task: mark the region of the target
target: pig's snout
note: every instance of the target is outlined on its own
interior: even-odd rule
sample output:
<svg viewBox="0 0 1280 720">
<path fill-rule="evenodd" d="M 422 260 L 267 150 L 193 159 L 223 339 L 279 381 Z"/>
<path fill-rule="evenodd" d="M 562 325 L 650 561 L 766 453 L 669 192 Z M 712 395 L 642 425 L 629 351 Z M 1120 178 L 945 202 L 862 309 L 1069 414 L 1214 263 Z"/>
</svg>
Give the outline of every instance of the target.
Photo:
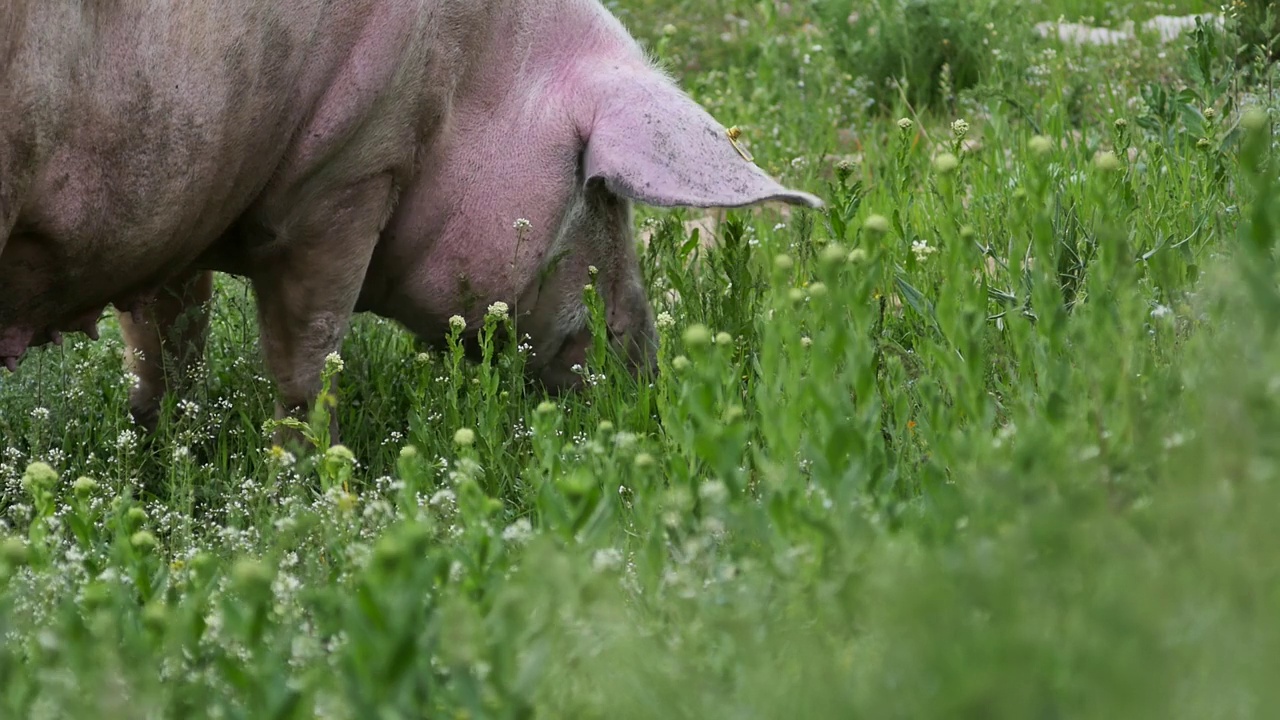
<svg viewBox="0 0 1280 720">
<path fill-rule="evenodd" d="M 634 377 L 654 372 L 657 367 L 658 344 L 656 327 L 651 317 L 647 315 L 639 318 L 625 317 L 610 317 L 607 326 L 607 336 L 612 350 L 623 359 L 626 370 Z M 548 391 L 554 394 L 578 390 L 585 384 L 586 367 L 593 343 L 593 338 L 590 329 L 585 328 L 566 337 L 562 346 L 552 359 L 540 371 L 537 378 Z"/>
<path fill-rule="evenodd" d="M 610 313 L 608 320 L 608 328 L 609 338 L 615 349 L 623 354 L 627 361 L 628 370 L 634 375 L 643 372 L 647 373 L 656 368 L 658 345 L 657 332 L 651 313 L 633 314 L 619 312 L 618 314 Z"/>
</svg>

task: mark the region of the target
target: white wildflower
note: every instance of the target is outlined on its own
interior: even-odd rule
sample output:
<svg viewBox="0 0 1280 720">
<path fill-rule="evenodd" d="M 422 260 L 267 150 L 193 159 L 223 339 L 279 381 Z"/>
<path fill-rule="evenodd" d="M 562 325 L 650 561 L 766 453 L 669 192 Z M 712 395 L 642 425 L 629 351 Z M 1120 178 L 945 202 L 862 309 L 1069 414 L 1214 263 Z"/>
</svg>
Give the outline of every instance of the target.
<svg viewBox="0 0 1280 720">
<path fill-rule="evenodd" d="M 428 503 L 431 507 L 439 509 L 454 505 L 456 499 L 456 495 L 451 489 L 441 489 L 431 496 Z"/>
<path fill-rule="evenodd" d="M 929 245 L 925 240 L 917 240 L 912 243 L 912 250 L 918 262 L 923 262 L 927 260 L 928 256 L 936 252 L 937 248 Z"/>
<path fill-rule="evenodd" d="M 133 448 L 136 444 L 139 436 L 132 430 L 126 429 L 121 432 L 118 437 L 116 443 L 118 449 L 123 450 L 128 450 Z"/>
<path fill-rule="evenodd" d="M 507 542 L 514 544 L 522 544 L 528 540 L 532 534 L 532 527 L 530 521 L 526 518 L 519 518 L 506 527 L 502 533 L 502 539 Z"/>
<path fill-rule="evenodd" d="M 702 484 L 699 489 L 699 495 L 703 501 L 715 505 L 723 504 L 728 498 L 728 490 L 726 485 L 722 481 L 716 480 L 712 480 Z"/>
<path fill-rule="evenodd" d="M 269 458 L 272 463 L 283 468 L 288 468 L 293 466 L 296 462 L 296 458 L 293 453 L 275 444 L 270 451 Z"/>
<path fill-rule="evenodd" d="M 1010 422 L 999 429 L 993 442 L 993 445 L 998 448 L 1002 446 L 1016 436 L 1017 428 L 1014 423 Z"/>
<path fill-rule="evenodd" d="M 623 561 L 623 557 L 621 552 L 615 548 L 598 549 L 593 555 L 592 560 L 592 567 L 597 572 L 606 572 L 615 571 L 621 568 Z"/>
</svg>

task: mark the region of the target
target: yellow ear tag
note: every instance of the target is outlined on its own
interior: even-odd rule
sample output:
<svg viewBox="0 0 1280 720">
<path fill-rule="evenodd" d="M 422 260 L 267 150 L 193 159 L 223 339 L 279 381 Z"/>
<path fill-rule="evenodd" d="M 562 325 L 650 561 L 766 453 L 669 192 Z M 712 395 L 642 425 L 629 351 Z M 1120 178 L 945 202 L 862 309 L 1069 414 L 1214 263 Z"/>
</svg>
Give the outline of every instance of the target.
<svg viewBox="0 0 1280 720">
<path fill-rule="evenodd" d="M 737 126 L 733 126 L 727 129 L 728 138 L 735 149 L 747 162 L 755 162 L 750 153 L 740 146 L 737 141 L 742 136 L 742 131 Z"/>
</svg>

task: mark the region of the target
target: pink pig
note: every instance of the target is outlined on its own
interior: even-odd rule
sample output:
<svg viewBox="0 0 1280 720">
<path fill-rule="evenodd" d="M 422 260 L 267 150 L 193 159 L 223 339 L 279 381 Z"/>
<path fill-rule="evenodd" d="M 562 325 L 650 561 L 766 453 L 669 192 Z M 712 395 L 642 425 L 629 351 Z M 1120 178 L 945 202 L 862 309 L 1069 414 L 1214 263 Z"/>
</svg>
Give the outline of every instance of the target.
<svg viewBox="0 0 1280 720">
<path fill-rule="evenodd" d="M 430 342 L 441 342 L 455 313 L 475 329 L 490 303 L 506 301 L 534 345 L 530 370 L 552 390 L 574 388 L 589 339 L 581 293 L 594 265 L 614 344 L 637 369 L 653 362 L 656 335 L 634 245 L 630 204 L 730 208 L 772 201 L 819 207 L 818 197 L 784 188 L 739 154 L 721 125 L 651 65 L 621 24 L 595 0 L 222 0 L 205 3 L 155 3 L 138 0 L 87 3 L 5 0 L 0 5 L 0 363 L 14 370 L 28 347 L 60 340 L 63 330 L 96 334 L 97 320 L 108 303 L 120 310 L 133 372 L 141 378 L 130 403 L 136 417 L 150 424 L 174 374 L 202 354 L 213 270 L 245 276 L 256 291 L 263 355 L 279 391 L 279 413 L 303 411 L 316 396 L 326 355 L 339 349 L 353 312 L 369 311 L 395 320 Z"/>
</svg>

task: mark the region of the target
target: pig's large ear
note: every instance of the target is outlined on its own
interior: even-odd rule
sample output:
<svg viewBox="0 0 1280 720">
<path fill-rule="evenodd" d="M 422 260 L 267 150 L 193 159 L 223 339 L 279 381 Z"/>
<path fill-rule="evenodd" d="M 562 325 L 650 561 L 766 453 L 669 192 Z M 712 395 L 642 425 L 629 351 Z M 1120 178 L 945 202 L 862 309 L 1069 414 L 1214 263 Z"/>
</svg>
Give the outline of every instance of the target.
<svg viewBox="0 0 1280 720">
<path fill-rule="evenodd" d="M 651 206 L 670 206 L 732 208 L 773 201 L 820 208 L 823 202 L 813 195 L 785 188 L 736 150 L 726 129 L 704 109 L 655 70 L 644 69 L 597 75 L 593 84 L 594 110 L 587 126 L 583 128 L 586 141 L 584 168 L 587 183 L 602 181 L 614 193 Z"/>
</svg>

